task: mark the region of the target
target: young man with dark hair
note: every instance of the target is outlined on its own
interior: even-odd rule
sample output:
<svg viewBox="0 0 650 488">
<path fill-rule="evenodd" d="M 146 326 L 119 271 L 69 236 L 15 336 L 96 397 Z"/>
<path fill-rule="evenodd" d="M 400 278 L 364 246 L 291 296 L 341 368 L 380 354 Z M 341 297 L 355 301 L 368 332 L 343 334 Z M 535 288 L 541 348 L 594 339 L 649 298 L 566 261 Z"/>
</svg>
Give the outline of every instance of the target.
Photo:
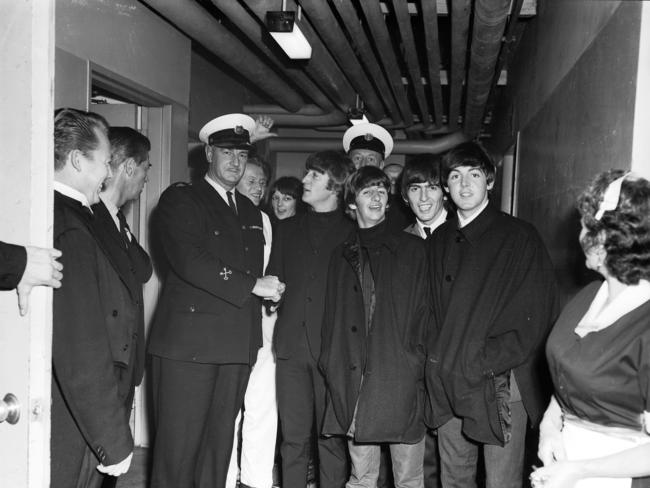
<svg viewBox="0 0 650 488">
<path fill-rule="evenodd" d="M 326 435 L 347 437 L 352 466 L 347 487 L 377 487 L 380 462 L 380 444 L 389 444 L 396 487 L 423 487 L 424 433 L 424 372 L 426 329 L 429 315 L 428 294 L 429 287 L 424 241 L 402 231 L 392 232 L 385 221 L 390 179 L 378 168 L 367 166 L 361 168 L 348 179 L 345 190 L 345 202 L 355 215 L 358 227 L 333 251 L 329 266 L 320 358 L 319 363 L 327 382 L 327 401 L 322 433 Z"/>
<path fill-rule="evenodd" d="M 354 225 L 344 214 L 341 207 L 344 181 L 354 169 L 349 159 L 338 152 L 325 151 L 310 155 L 306 163 L 306 174 L 303 180 L 304 190 L 302 199 L 310 210 L 293 218 L 280 221 L 275 235 L 268 272 L 275 275 L 286 284 L 286 293 L 281 304 L 275 330 L 274 343 L 277 360 L 277 395 L 282 435 L 281 451 L 283 487 L 305 487 L 313 436 L 317 432 L 319 488 L 342 488 L 347 480 L 348 473 L 347 454 L 344 440 L 340 438 L 326 438 L 319 435 L 325 403 L 325 384 L 317 365 L 320 348 L 327 269 L 332 250 L 346 237 Z"/>
<path fill-rule="evenodd" d="M 425 239 L 430 236 L 434 230 L 447 220 L 448 213 L 445 207 L 445 202 L 447 198 L 444 194 L 441 182 L 441 167 L 439 157 L 427 154 L 419 156 L 407 162 L 402 173 L 401 192 L 402 197 L 415 215 L 416 221 L 404 230 Z"/>
<path fill-rule="evenodd" d="M 542 387 L 541 355 L 548 332 L 554 318 L 556 292 L 552 264 L 542 241 L 532 225 L 501 212 L 489 204 L 489 192 L 494 186 L 496 170 L 489 157 L 478 144 L 472 142 L 459 145 L 443 157 L 443 182 L 458 210 L 456 214 L 436 231 L 428 241 L 433 300 L 433 332 L 429 341 L 426 380 L 431 409 L 426 415 L 431 427 L 438 428 L 442 485 L 451 488 L 476 486 L 476 471 L 480 447 L 484 460 L 487 488 L 521 488 L 527 419 L 536 424 L 548 399 Z"/>
</svg>

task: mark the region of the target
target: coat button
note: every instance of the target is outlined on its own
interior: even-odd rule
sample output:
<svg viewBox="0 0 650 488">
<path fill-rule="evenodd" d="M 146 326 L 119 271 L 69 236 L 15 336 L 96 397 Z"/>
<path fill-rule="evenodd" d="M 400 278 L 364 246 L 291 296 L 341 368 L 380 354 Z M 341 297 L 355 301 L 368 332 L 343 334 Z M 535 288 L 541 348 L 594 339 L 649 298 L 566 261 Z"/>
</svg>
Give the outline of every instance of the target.
<svg viewBox="0 0 650 488">
<path fill-rule="evenodd" d="M 119 316 L 118 315 L 118 311 L 117 310 L 113 310 L 112 312 L 112 316 L 115 317 Z"/>
<path fill-rule="evenodd" d="M 129 345 L 127 344 L 123 346 L 123 351 L 127 351 L 129 347 Z"/>
<path fill-rule="evenodd" d="M 247 253 L 249 249 L 248 246 L 245 246 L 244 249 Z"/>
<path fill-rule="evenodd" d="M 312 302 L 312 298 L 311 297 L 307 297 L 306 300 L 306 301 L 310 303 Z"/>
<path fill-rule="evenodd" d="M 458 236 L 455 238 L 455 242 L 458 243 L 463 242 L 464 239 L 462 237 Z"/>
<path fill-rule="evenodd" d="M 451 282 L 453 279 L 451 275 L 447 275 L 446 274 L 445 279 L 447 282 Z"/>
<path fill-rule="evenodd" d="M 220 235 L 220 232 L 217 230 L 216 230 L 212 233 L 216 236 Z"/>
<path fill-rule="evenodd" d="M 357 366 L 355 365 L 351 365 L 350 368 L 350 370 L 355 371 L 357 368 Z"/>
<path fill-rule="evenodd" d="M 357 332 L 357 330 L 358 330 L 356 326 L 352 326 L 350 330 L 353 332 Z"/>
<path fill-rule="evenodd" d="M 195 312 L 195 310 L 196 310 L 194 305 L 190 305 L 189 310 L 191 312 Z"/>
</svg>

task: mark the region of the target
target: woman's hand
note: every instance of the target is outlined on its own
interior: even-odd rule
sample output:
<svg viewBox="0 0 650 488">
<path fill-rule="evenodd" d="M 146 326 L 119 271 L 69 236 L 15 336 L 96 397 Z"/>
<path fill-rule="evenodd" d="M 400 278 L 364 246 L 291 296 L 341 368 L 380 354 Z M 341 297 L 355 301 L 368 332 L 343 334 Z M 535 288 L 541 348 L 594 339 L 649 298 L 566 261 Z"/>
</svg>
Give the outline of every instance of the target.
<svg viewBox="0 0 650 488">
<path fill-rule="evenodd" d="M 561 431 L 555 426 L 549 423 L 545 424 L 543 421 L 540 425 L 540 434 L 537 454 L 539 458 L 545 466 L 549 466 L 554 463 L 566 460 L 566 454 Z"/>
<path fill-rule="evenodd" d="M 575 484 L 581 479 L 579 463 L 567 461 L 560 461 L 549 464 L 535 470 L 530 477 L 532 488 L 573 488 Z"/>
</svg>

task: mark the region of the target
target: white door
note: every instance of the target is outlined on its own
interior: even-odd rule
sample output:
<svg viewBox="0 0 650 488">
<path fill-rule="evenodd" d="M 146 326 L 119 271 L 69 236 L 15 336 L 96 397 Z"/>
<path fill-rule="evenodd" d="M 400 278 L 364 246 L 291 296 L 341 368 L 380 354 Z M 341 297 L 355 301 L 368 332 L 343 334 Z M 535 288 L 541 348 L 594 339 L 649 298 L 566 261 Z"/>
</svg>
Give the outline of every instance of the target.
<svg viewBox="0 0 650 488">
<path fill-rule="evenodd" d="M 0 1 L 0 141 L 0 240 L 51 248 L 52 238 L 53 202 L 52 194 L 53 150 L 52 133 L 53 121 L 54 3 L 37 0 L 23 0 L 19 2 Z M 49 432 L 52 306 L 50 289 L 38 288 L 31 293 L 29 313 L 24 317 L 19 316 L 15 291 L 0 292 L 0 401 L 10 392 L 18 399 L 20 419 L 13 425 L 5 421 L 0 424 L 0 485 L 6 487 L 44 488 L 49 486 Z"/>
</svg>

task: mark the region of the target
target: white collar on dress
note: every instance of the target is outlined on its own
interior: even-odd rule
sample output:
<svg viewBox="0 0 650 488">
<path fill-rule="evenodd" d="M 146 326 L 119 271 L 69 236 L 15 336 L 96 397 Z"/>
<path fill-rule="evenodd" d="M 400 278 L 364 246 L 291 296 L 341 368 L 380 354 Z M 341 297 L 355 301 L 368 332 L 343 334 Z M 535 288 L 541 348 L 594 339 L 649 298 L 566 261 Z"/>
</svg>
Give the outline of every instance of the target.
<svg viewBox="0 0 650 488">
<path fill-rule="evenodd" d="M 590 332 L 601 330 L 611 325 L 624 315 L 635 309 L 650 299 L 650 281 L 641 279 L 637 285 L 629 285 L 625 287 L 613 301 L 606 305 L 604 305 L 609 295 L 609 289 L 607 281 L 603 282 L 592 302 L 588 310 L 582 318 L 575 329 L 575 333 L 582 337 L 586 335 Z"/>
</svg>

